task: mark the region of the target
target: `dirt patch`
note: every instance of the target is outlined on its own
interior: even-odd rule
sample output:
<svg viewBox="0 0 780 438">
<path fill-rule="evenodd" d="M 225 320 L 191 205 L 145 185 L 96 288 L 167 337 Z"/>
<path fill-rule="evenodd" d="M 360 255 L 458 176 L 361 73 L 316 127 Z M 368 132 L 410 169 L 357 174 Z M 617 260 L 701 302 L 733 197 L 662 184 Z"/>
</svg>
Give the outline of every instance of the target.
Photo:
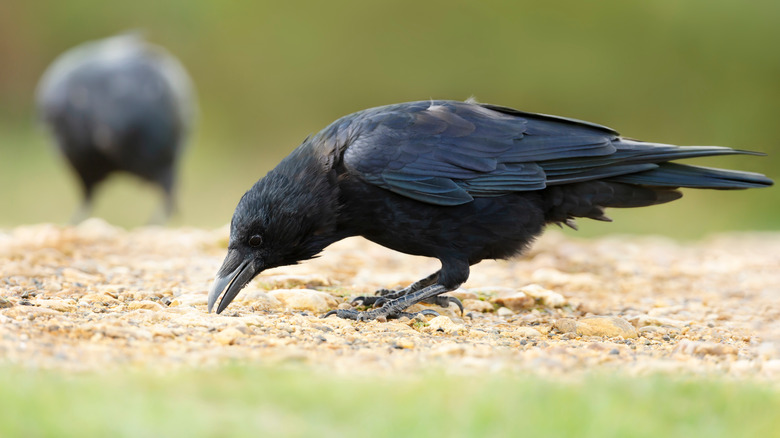
<svg viewBox="0 0 780 438">
<path fill-rule="evenodd" d="M 319 258 L 300 265 L 267 271 L 250 284 L 221 316 L 205 313 L 207 289 L 224 256 L 228 230 L 144 228 L 128 232 L 94 219 L 74 228 L 45 225 L 19 227 L 0 234 L 0 360 L 24 366 L 76 370 L 95 370 L 127 365 L 155 368 L 214 365 L 234 361 L 270 364 L 292 362 L 344 373 L 394 373 L 440 367 L 458 373 L 503 371 L 564 375 L 593 371 L 632 374 L 663 372 L 780 379 L 780 234 L 732 234 L 685 245 L 668 239 L 625 237 L 577 240 L 550 231 L 524 259 L 483 263 L 473 267 L 469 281 L 455 293 L 467 307 L 463 317 L 453 308 L 436 308 L 442 316 L 379 322 L 357 322 L 319 316 L 329 309 L 346 306 L 350 298 L 383 287 L 404 286 L 438 269 L 438 261 L 399 254 L 357 238 L 336 243 Z"/>
</svg>

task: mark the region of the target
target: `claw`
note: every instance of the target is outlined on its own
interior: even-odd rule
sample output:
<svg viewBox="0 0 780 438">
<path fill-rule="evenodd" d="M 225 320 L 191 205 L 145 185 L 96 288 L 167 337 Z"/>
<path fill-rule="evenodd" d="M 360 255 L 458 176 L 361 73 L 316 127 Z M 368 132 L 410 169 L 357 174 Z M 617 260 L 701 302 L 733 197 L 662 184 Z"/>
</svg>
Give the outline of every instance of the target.
<svg viewBox="0 0 780 438">
<path fill-rule="evenodd" d="M 455 304 L 459 309 L 462 317 L 464 312 L 464 308 L 461 301 L 458 298 L 450 296 L 437 296 L 427 301 L 433 304 L 438 305 L 441 307 L 448 307 L 450 303 Z"/>
<path fill-rule="evenodd" d="M 371 301 L 370 300 L 375 297 L 365 296 L 358 296 L 351 300 L 350 303 L 352 306 L 367 305 L 367 301 Z"/>
<path fill-rule="evenodd" d="M 387 298 L 383 297 L 377 297 L 377 298 L 373 303 L 373 308 L 381 308 L 386 303 L 390 301 Z"/>
<path fill-rule="evenodd" d="M 386 289 L 382 288 L 384 289 L 378 289 L 375 293 L 376 296 L 382 297 L 396 293 L 396 291 L 394 290 Z"/>
<path fill-rule="evenodd" d="M 462 303 L 458 298 L 450 296 L 448 299 L 449 302 L 454 304 L 459 308 L 461 316 L 462 317 L 464 313 L 464 308 Z"/>
<path fill-rule="evenodd" d="M 413 313 L 401 311 L 384 315 L 379 312 L 373 311 L 366 312 L 364 311 L 358 311 L 351 309 L 336 309 L 328 312 L 320 318 L 326 318 L 332 315 L 335 315 L 343 319 L 348 319 L 358 321 L 365 321 L 384 318 L 389 319 L 395 319 L 406 316 L 411 319 L 415 318 L 417 315 L 432 316 L 439 316 L 439 313 L 431 309 L 426 309 Z"/>
<path fill-rule="evenodd" d="M 361 320 L 359 315 L 365 312 L 360 312 L 350 309 L 338 309 L 334 310 L 331 310 L 321 317 L 326 318 L 332 315 L 335 315 L 343 319 L 350 319 L 358 321 Z"/>
<path fill-rule="evenodd" d="M 418 312 L 400 312 L 397 318 L 403 317 L 404 316 L 413 319 L 418 315 L 431 316 L 440 316 L 440 314 L 434 310 L 430 309 L 425 309 Z"/>
<path fill-rule="evenodd" d="M 362 305 L 368 307 L 378 308 L 385 304 L 389 300 L 382 296 L 359 296 L 350 301 L 351 305 L 356 306 Z"/>
</svg>

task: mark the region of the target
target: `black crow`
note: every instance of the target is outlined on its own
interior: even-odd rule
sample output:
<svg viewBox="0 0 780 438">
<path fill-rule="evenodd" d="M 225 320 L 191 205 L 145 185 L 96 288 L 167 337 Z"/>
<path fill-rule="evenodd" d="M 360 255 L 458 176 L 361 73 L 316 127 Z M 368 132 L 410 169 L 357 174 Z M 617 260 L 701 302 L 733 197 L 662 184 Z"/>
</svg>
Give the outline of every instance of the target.
<svg viewBox="0 0 780 438">
<path fill-rule="evenodd" d="M 83 204 L 73 217 L 74 223 L 84 219 L 91 211 L 95 186 L 114 171 L 124 171 L 160 186 L 164 192 L 163 220 L 168 218 L 174 207 L 174 190 L 175 168 L 188 132 L 195 109 L 191 81 L 180 63 L 162 48 L 147 43 L 135 32 L 80 45 L 68 51 L 56 59 L 43 75 L 38 88 L 37 102 L 42 120 L 48 125 L 59 148 L 79 177 L 83 192 Z"/>
<path fill-rule="evenodd" d="M 603 211 L 607 207 L 640 207 L 668 202 L 682 197 L 677 187 L 736 189 L 771 186 L 773 181 L 760 174 L 677 164 L 669 160 L 702 156 L 757 153 L 721 147 L 682 147 L 629 140 L 607 127 L 568 118 L 529 113 L 493 105 L 451 101 L 423 101 L 372 108 L 343 117 L 304 142 L 241 197 L 232 219 L 228 252 L 208 295 L 209 313 L 223 291 L 216 313 L 222 312 L 242 288 L 261 271 L 312 258 L 333 242 L 356 234 L 396 251 L 440 259 L 441 270 L 399 291 L 384 291 L 380 297 L 362 297 L 358 300 L 378 306 L 368 312 L 345 309 L 327 313 L 358 320 L 399 317 L 408 306 L 423 301 L 445 305 L 458 300 L 439 296 L 467 281 L 470 266 L 484 259 L 504 259 L 522 253 L 549 223 L 573 225 L 576 217 L 608 221 Z"/>
</svg>

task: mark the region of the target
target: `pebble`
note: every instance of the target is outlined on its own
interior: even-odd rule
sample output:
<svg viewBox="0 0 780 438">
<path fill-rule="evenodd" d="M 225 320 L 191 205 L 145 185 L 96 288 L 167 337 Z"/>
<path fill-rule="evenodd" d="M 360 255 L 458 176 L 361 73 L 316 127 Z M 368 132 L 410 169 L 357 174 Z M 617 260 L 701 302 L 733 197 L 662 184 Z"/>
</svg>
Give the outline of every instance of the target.
<svg viewBox="0 0 780 438">
<path fill-rule="evenodd" d="M 514 311 L 520 311 L 531 308 L 535 305 L 535 299 L 522 292 L 515 291 L 515 292 L 494 298 L 491 301 Z"/>
<path fill-rule="evenodd" d="M 406 338 L 402 338 L 402 339 L 397 340 L 394 344 L 395 347 L 401 349 L 412 349 L 415 347 L 415 343 L 411 340 Z"/>
<path fill-rule="evenodd" d="M 449 295 L 459 299 L 465 303 L 465 300 L 479 300 L 479 295 L 473 291 L 460 288 L 456 289 L 456 290 L 448 292 L 447 295 Z"/>
<path fill-rule="evenodd" d="M 408 284 L 439 268 L 437 260 L 409 257 L 353 237 L 329 246 L 318 259 L 266 273 L 241 292 L 223 315 L 205 313 L 206 295 L 214 273 L 224 258 L 229 226 L 216 230 L 144 228 L 126 231 L 92 220 L 90 227 L 34 226 L 0 232 L 0 295 L 13 306 L 0 309 L 0 351 L 5 362 L 18 366 L 70 371 L 108 370 L 133 364 L 154 369 L 212 366 L 239 361 L 262 363 L 289 359 L 328 372 L 397 374 L 429 369 L 431 365 L 460 373 L 509 373 L 575 378 L 594 371 L 627 375 L 686 374 L 776 382 L 780 377 L 780 328 L 776 313 L 777 257 L 780 253 L 780 234 L 723 236 L 671 246 L 640 238 L 576 240 L 548 231 L 526 258 L 507 261 L 486 261 L 473 268 L 468 287 L 451 293 L 465 303 L 471 318 L 465 322 L 436 307 L 442 316 L 358 323 L 333 317 L 320 320 L 324 312 L 294 309 L 267 291 L 265 277 L 273 277 L 273 285 L 320 289 L 315 284 L 341 285 L 337 292 L 318 291 L 330 307 L 352 308 L 340 295 L 369 293 L 382 287 Z M 615 333 L 581 334 L 590 315 L 617 315 L 631 323 L 642 339 L 630 340 L 607 336 Z M 520 293 L 533 300 L 531 310 L 494 306 L 489 298 L 502 298 Z M 40 303 L 53 299 L 78 304 L 76 311 L 61 312 Z M 177 306 L 156 307 L 166 296 Z M 297 289 L 296 293 L 310 299 L 312 292 Z M 155 312 L 134 307 L 154 307 Z"/>
<path fill-rule="evenodd" d="M 483 300 L 475 299 L 463 299 L 462 301 L 465 311 L 474 311 L 484 313 L 495 311 L 493 305 L 489 302 Z"/>
<path fill-rule="evenodd" d="M 239 294 L 236 300 L 248 303 L 254 311 L 264 311 L 280 309 L 284 306 L 280 300 L 266 292 L 258 289 L 244 289 Z"/>
<path fill-rule="evenodd" d="M 640 327 L 637 331 L 639 336 L 650 338 L 659 338 L 667 334 L 667 330 L 662 327 L 651 325 Z"/>
<path fill-rule="evenodd" d="M 110 295 L 106 293 L 98 293 L 96 294 L 90 294 L 82 296 L 79 301 L 80 303 L 82 302 L 91 304 L 112 305 L 116 305 L 121 303 L 120 301 Z"/>
<path fill-rule="evenodd" d="M 86 283 L 96 283 L 100 278 L 95 275 L 89 274 L 77 269 L 69 267 L 65 267 L 61 272 L 64 278 L 70 281 L 74 281 Z"/>
<path fill-rule="evenodd" d="M 312 288 L 332 285 L 332 281 L 323 276 L 310 274 L 306 275 L 282 274 L 278 274 L 272 275 L 261 276 L 258 281 L 269 289 L 291 289 L 299 287 Z"/>
<path fill-rule="evenodd" d="M 542 336 L 542 333 L 532 327 L 520 326 L 513 330 L 513 333 L 522 337 L 527 338 L 537 338 Z"/>
<path fill-rule="evenodd" d="M 520 289 L 521 292 L 533 298 L 537 303 L 549 308 L 557 308 L 562 307 L 567 304 L 566 299 L 561 294 L 544 288 L 537 284 L 531 284 Z"/>
<path fill-rule="evenodd" d="M 40 316 L 52 316 L 61 314 L 61 312 L 49 308 L 32 306 L 16 306 L 11 308 L 5 309 L 2 312 L 6 317 L 19 319 L 22 318 L 34 319 Z"/>
<path fill-rule="evenodd" d="M 14 306 L 13 302 L 3 297 L 0 297 L 0 309 L 7 308 Z"/>
<path fill-rule="evenodd" d="M 227 328 L 222 330 L 215 335 L 214 334 L 214 339 L 219 343 L 223 345 L 231 345 L 235 344 L 238 339 L 245 335 L 239 329 L 232 327 Z"/>
<path fill-rule="evenodd" d="M 690 321 L 683 321 L 671 318 L 647 315 L 638 315 L 628 319 L 635 327 L 654 326 L 671 326 L 680 329 L 690 324 Z"/>
<path fill-rule="evenodd" d="M 674 351 L 680 353 L 691 355 L 712 355 L 716 356 L 731 355 L 736 355 L 739 350 L 732 345 L 707 341 L 702 341 L 682 340 L 677 345 Z"/>
<path fill-rule="evenodd" d="M 76 301 L 72 299 L 52 299 L 46 300 L 41 299 L 34 301 L 37 305 L 51 309 L 61 312 L 71 312 L 76 311 L 77 307 L 76 305 Z"/>
<path fill-rule="evenodd" d="M 428 326 L 424 328 L 424 331 L 429 332 L 442 332 L 446 334 L 450 334 L 457 333 L 465 329 L 465 326 L 461 324 L 456 324 L 449 318 L 445 316 L 437 316 L 428 321 Z"/>
<path fill-rule="evenodd" d="M 636 338 L 637 334 L 636 330 L 629 322 L 622 318 L 611 316 L 593 316 L 583 318 L 577 321 L 576 326 L 576 334 L 583 336 L 611 337 Z"/>
<path fill-rule="evenodd" d="M 139 301 L 133 301 L 128 304 L 128 310 L 137 310 L 141 309 L 155 311 L 159 311 L 165 309 L 162 305 L 156 302 L 148 300 L 143 300 Z"/>
<path fill-rule="evenodd" d="M 177 296 L 170 304 L 170 307 L 185 306 L 203 306 L 207 305 L 207 295 L 202 293 L 188 293 Z"/>
<path fill-rule="evenodd" d="M 307 310 L 316 313 L 323 313 L 338 306 L 338 303 L 334 297 L 328 293 L 309 289 L 279 289 L 269 292 L 268 294 L 278 300 L 285 308 L 293 310 Z"/>
<path fill-rule="evenodd" d="M 568 318 L 562 318 L 554 321 L 554 328 L 563 333 L 572 333 L 576 332 L 577 328 L 577 323 L 574 319 Z"/>
<path fill-rule="evenodd" d="M 496 314 L 500 317 L 506 317 L 511 316 L 515 314 L 512 310 L 506 307 L 500 307 L 496 312 Z"/>
</svg>

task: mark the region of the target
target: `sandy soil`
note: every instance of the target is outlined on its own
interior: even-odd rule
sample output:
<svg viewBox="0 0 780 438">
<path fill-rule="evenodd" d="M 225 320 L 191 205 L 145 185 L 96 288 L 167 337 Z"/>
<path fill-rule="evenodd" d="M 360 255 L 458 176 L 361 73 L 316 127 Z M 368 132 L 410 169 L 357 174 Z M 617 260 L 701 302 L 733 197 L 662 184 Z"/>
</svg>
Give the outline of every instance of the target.
<svg viewBox="0 0 780 438">
<path fill-rule="evenodd" d="M 592 372 L 702 374 L 780 381 L 780 234 L 728 234 L 688 244 L 660 238 L 628 237 L 577 240 L 549 231 L 524 259 L 483 263 L 472 268 L 470 280 L 456 294 L 467 307 L 463 317 L 452 308 L 438 309 L 442 316 L 377 322 L 358 322 L 319 317 L 331 308 L 348 306 L 349 298 L 383 287 L 404 286 L 438 269 L 438 261 L 399 254 L 357 238 L 332 245 L 321 257 L 298 266 L 274 269 L 259 276 L 221 316 L 205 313 L 206 291 L 224 256 L 228 230 L 145 228 L 127 232 L 92 218 L 76 228 L 37 224 L 0 232 L 0 361 L 23 366 L 73 370 L 100 370 L 115 367 L 167 368 L 215 365 L 233 361 L 267 364 L 292 362 L 317 369 L 347 373 L 396 373 L 440 367 L 454 373 L 515 372 L 561 376 Z"/>
</svg>

